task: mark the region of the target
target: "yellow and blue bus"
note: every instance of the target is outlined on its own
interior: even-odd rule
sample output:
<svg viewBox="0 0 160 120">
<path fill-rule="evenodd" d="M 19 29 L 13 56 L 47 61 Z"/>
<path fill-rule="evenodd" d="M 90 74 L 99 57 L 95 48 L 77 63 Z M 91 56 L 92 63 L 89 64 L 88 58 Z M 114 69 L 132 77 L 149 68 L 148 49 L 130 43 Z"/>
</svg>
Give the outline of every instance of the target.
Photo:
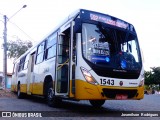
<svg viewBox="0 0 160 120">
<path fill-rule="evenodd" d="M 80 9 L 67 17 L 67 19 L 51 32 L 41 41 L 26 52 L 14 62 L 14 66 L 11 87 L 12 91 L 17 92 L 18 98 L 21 98 L 24 93 L 30 95 L 39 95 L 43 96 L 47 99 L 49 106 L 55 106 L 64 99 L 77 100 L 89 100 L 92 105 L 98 107 L 102 106 L 105 102 L 105 100 L 136 100 L 143 99 L 144 95 L 144 71 L 140 48 L 136 32 L 134 26 L 131 24 L 115 17 L 105 14 L 88 10 Z"/>
</svg>

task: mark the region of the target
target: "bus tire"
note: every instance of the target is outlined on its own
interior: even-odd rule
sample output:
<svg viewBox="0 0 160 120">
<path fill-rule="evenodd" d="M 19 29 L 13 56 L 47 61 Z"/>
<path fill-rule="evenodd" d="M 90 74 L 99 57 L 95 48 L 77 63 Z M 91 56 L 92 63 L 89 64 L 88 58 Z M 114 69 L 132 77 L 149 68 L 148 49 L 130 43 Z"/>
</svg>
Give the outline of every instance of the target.
<svg viewBox="0 0 160 120">
<path fill-rule="evenodd" d="M 20 84 L 18 84 L 17 87 L 17 98 L 20 99 L 22 98 L 22 94 L 20 90 Z"/>
<path fill-rule="evenodd" d="M 94 107 L 101 107 L 105 102 L 105 100 L 89 100 L 90 104 Z"/>
<path fill-rule="evenodd" d="M 50 83 L 47 90 L 48 90 L 47 95 L 47 102 L 50 107 L 57 107 L 61 101 L 61 99 L 56 98 L 55 95 L 53 88 L 53 85 Z"/>
</svg>

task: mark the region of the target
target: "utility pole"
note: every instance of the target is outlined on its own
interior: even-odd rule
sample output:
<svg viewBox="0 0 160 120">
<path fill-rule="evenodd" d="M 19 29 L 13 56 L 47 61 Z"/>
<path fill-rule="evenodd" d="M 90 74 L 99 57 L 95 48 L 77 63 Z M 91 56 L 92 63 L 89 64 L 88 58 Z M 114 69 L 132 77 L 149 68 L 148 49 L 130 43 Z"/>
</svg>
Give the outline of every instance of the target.
<svg viewBox="0 0 160 120">
<path fill-rule="evenodd" d="M 24 8 L 28 7 L 26 6 L 28 5 L 22 5 L 24 6 L 15 13 L 8 19 L 6 15 L 2 16 L 4 17 L 4 24 L 3 39 L 4 39 L 3 48 L 4 52 L 3 50 L 4 53 L 3 54 L 3 72 L 2 87 L 4 89 L 6 89 L 7 85 L 7 24 L 8 20 L 9 20 L 14 16 L 20 11 Z"/>
<path fill-rule="evenodd" d="M 3 77 L 4 77 L 2 81 L 2 86 L 4 90 L 6 88 L 7 76 L 7 17 L 8 16 L 4 15 L 4 26 L 3 37 L 4 41 L 3 46 L 3 53 L 4 51 L 3 56 Z"/>
</svg>

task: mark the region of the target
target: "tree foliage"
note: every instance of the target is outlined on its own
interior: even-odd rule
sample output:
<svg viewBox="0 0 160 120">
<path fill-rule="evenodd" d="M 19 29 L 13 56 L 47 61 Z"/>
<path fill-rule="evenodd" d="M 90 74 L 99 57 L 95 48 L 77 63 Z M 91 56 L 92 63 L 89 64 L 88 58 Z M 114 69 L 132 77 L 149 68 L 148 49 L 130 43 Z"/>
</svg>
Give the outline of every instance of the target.
<svg viewBox="0 0 160 120">
<path fill-rule="evenodd" d="M 153 84 L 153 75 L 151 71 L 145 71 L 145 84 L 148 85 Z"/>
<path fill-rule="evenodd" d="M 153 67 L 152 69 L 151 67 L 153 74 L 153 83 L 156 84 L 160 84 L 160 67 Z"/>
<path fill-rule="evenodd" d="M 32 47 L 32 42 L 30 41 L 23 41 L 19 39 L 15 41 L 9 40 L 11 41 L 7 42 L 7 51 L 8 49 L 7 54 L 9 58 L 18 58 L 19 57 L 24 53 L 30 48 Z"/>
<path fill-rule="evenodd" d="M 159 85 L 159 90 L 160 88 L 160 67 L 153 67 L 152 66 L 151 71 L 145 71 L 145 84 L 147 85 L 151 85 L 156 84 L 154 85 Z"/>
</svg>

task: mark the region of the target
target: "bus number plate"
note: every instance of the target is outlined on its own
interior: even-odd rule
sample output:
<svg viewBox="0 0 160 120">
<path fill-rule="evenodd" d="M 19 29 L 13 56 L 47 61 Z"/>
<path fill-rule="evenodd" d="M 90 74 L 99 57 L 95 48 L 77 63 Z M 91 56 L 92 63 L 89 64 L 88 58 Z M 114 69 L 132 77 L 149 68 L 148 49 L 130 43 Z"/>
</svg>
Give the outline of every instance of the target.
<svg viewBox="0 0 160 120">
<path fill-rule="evenodd" d="M 117 100 L 125 100 L 129 97 L 127 95 L 119 94 L 117 94 L 116 97 Z"/>
<path fill-rule="evenodd" d="M 100 79 L 101 85 L 114 85 L 114 80 L 112 79 Z"/>
</svg>

